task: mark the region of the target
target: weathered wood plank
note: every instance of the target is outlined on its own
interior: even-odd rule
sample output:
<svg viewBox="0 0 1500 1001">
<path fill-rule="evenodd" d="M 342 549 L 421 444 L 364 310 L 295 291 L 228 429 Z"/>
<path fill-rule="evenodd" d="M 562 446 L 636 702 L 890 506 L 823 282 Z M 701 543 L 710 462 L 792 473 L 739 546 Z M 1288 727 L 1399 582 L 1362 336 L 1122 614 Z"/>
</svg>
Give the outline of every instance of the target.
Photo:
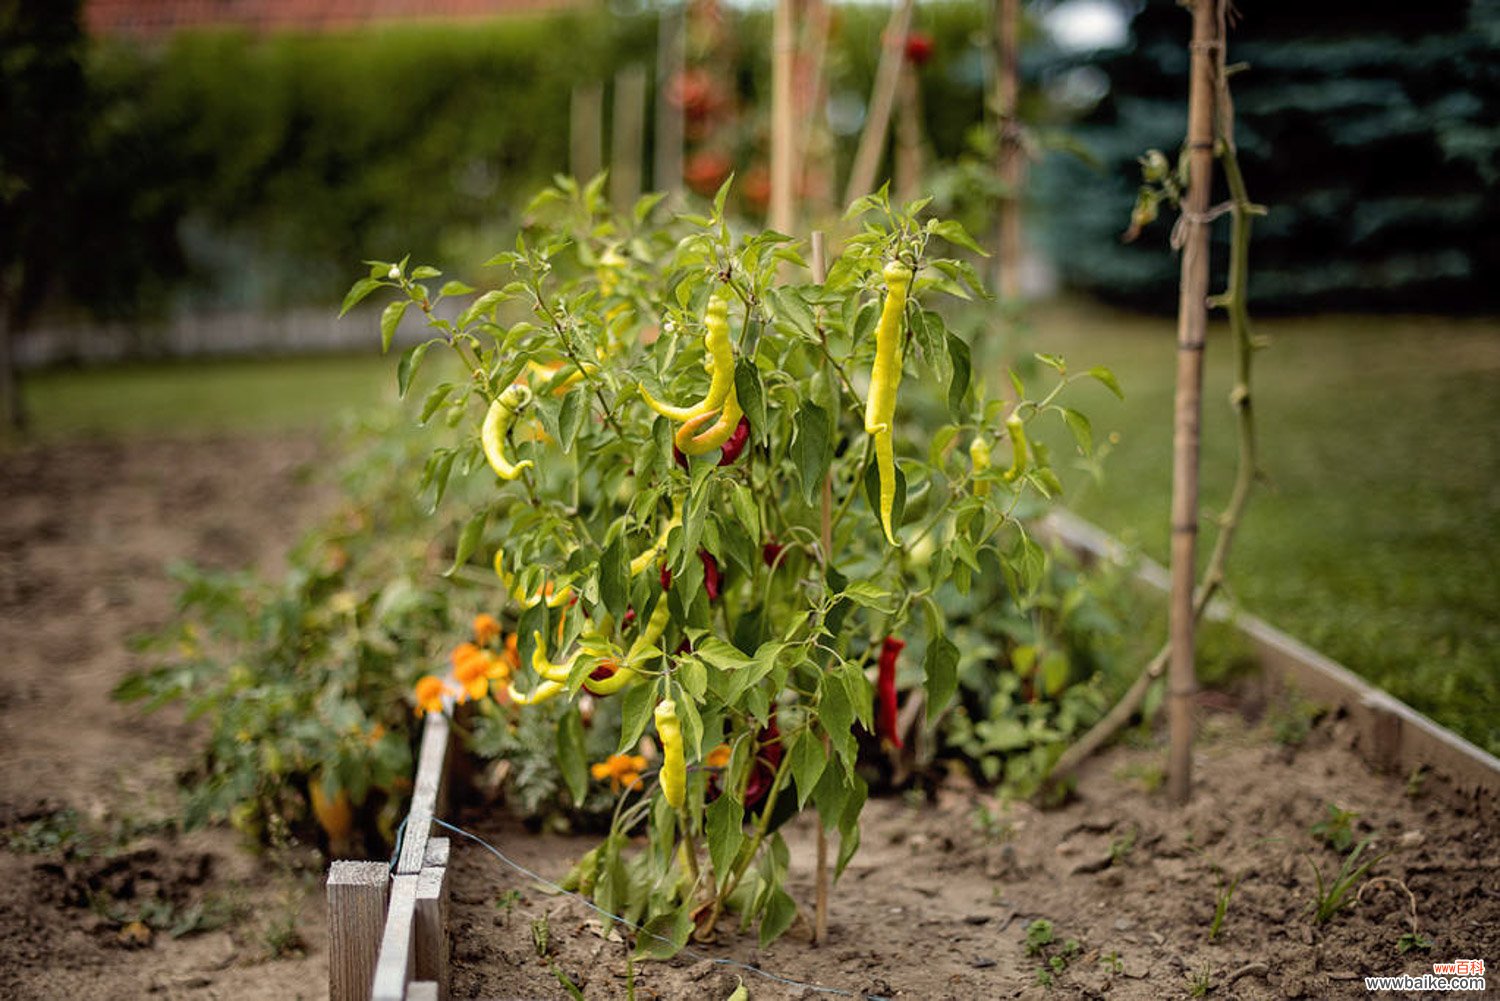
<svg viewBox="0 0 1500 1001">
<path fill-rule="evenodd" d="M 390 880 L 389 867 L 385 862 L 333 861 L 330 866 L 326 884 L 329 939 L 329 1001 L 369 1001 L 385 921 Z"/>
<path fill-rule="evenodd" d="M 415 909 L 415 966 L 414 975 L 417 979 L 436 983 L 439 998 L 445 1001 L 449 995 L 448 884 L 448 870 L 444 865 L 425 868 L 419 873 Z M 446 844 L 441 854 L 446 858 Z"/>
<path fill-rule="evenodd" d="M 415 875 L 422 870 L 433 821 L 443 791 L 450 727 L 447 717 L 441 714 L 430 714 L 426 717 L 416 771 L 413 795 L 395 872 L 399 875 Z"/>
<path fill-rule="evenodd" d="M 440 992 L 439 984 L 432 981 L 414 981 L 407 988 L 406 1001 L 438 1001 L 446 997 L 446 992 Z"/>
<path fill-rule="evenodd" d="M 415 965 L 415 916 L 419 874 L 398 874 L 391 878 L 390 900 L 370 997 L 372 1001 L 405 1001 L 407 985 L 413 977 Z"/>
</svg>

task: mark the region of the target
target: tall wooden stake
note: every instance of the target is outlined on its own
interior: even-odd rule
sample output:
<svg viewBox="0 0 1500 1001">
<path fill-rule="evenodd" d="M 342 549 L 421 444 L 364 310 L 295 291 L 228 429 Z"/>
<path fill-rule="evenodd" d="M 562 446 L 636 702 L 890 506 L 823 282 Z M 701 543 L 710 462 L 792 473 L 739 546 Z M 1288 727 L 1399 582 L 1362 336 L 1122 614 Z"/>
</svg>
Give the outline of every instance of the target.
<svg viewBox="0 0 1500 1001">
<path fill-rule="evenodd" d="M 902 65 L 905 60 L 905 44 L 912 16 L 913 0 L 899 0 L 883 36 L 883 45 L 864 127 L 856 152 L 845 194 L 846 205 L 874 189 L 881 158 L 884 151 Z"/>
<path fill-rule="evenodd" d="M 820 816 L 817 821 L 815 913 L 813 942 L 818 945 L 827 940 L 829 893 L 828 839 L 825 827 Z M 822 488 L 820 534 L 825 570 L 831 557 L 832 539 L 832 475 L 826 473 Z M 826 278 L 826 252 L 824 232 L 815 230 L 811 235 L 811 267 L 814 281 L 821 286 Z M 829 743 L 825 736 L 824 751 L 826 757 L 830 752 Z"/>
<path fill-rule="evenodd" d="M 777 0 L 773 22 L 773 53 L 771 164 L 771 186 L 768 217 L 768 228 L 786 234 L 792 233 L 795 226 L 796 172 L 798 148 L 793 89 L 794 62 L 796 55 L 795 0 Z"/>
<path fill-rule="evenodd" d="M 997 0 L 994 10 L 995 21 L 996 68 L 994 104 L 998 128 L 998 178 L 1003 189 L 996 226 L 995 284 L 1003 303 L 1014 303 L 1019 296 L 1021 287 L 1022 226 L 1021 193 L 1025 183 L 1026 162 L 1018 113 L 1019 93 L 1019 60 L 1020 0 Z"/>
<path fill-rule="evenodd" d="M 1175 397 L 1171 547 L 1169 707 L 1170 750 L 1168 791 L 1173 801 L 1184 804 L 1190 796 L 1194 723 L 1193 702 L 1196 688 L 1194 592 L 1198 522 L 1199 435 L 1209 273 L 1209 234 L 1207 218 L 1214 158 L 1215 48 L 1220 42 L 1214 0 L 1193 0 L 1188 126 L 1189 187 L 1182 211 L 1182 254 L 1178 330 L 1178 362 Z"/>
<path fill-rule="evenodd" d="M 908 203 L 921 195 L 923 168 L 921 90 L 917 66 L 909 60 L 903 60 L 903 67 L 900 75 L 895 127 L 894 180 L 893 188 L 899 201 Z"/>
<path fill-rule="evenodd" d="M 617 211 L 628 212 L 641 192 L 642 159 L 647 95 L 645 67 L 638 63 L 624 66 L 616 73 L 613 97 L 612 117 L 610 194 L 612 203 Z"/>
<path fill-rule="evenodd" d="M 667 193 L 674 202 L 680 198 L 683 185 L 683 158 L 684 124 L 682 106 L 671 98 L 674 82 L 681 74 L 684 64 L 684 39 L 685 11 L 680 3 L 662 9 L 659 21 L 656 78 L 656 101 L 652 183 L 655 190 Z"/>
<path fill-rule="evenodd" d="M 602 167 L 603 88 L 601 83 L 594 81 L 575 84 L 570 97 L 570 171 L 579 181 L 586 181 L 598 174 Z"/>
</svg>

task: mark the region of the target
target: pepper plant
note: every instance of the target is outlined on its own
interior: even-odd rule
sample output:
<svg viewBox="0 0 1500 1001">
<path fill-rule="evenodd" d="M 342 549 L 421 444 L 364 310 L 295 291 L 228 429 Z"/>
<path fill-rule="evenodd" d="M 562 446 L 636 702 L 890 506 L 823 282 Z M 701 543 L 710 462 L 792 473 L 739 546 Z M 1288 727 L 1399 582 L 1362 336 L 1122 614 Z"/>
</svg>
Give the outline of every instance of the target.
<svg viewBox="0 0 1500 1001">
<path fill-rule="evenodd" d="M 642 955 L 672 954 L 692 937 L 708 939 L 726 911 L 770 942 L 791 926 L 797 907 L 784 887 L 789 854 L 778 827 L 803 809 L 840 837 L 835 876 L 856 852 L 867 785 L 856 770 L 856 726 L 894 740 L 872 682 L 884 649 L 892 661 L 906 643 L 921 660 L 929 719 L 954 697 L 958 659 L 936 592 L 949 583 L 966 593 L 975 574 L 998 571 L 1018 596 L 1039 586 L 1047 560 L 1016 512 L 1060 490 L 1045 450 L 1024 434 L 1031 421 L 1061 418 L 1087 446 L 1088 419 L 1059 402 L 1067 383 L 1087 374 L 1113 385 L 1107 370 L 1075 374 L 1054 358 L 1049 382 L 1035 391 L 1013 378 L 1013 399 L 990 399 L 971 369 L 969 344 L 951 332 L 938 303 L 986 296 L 972 266 L 953 252 L 979 249 L 959 224 L 922 218 L 925 201 L 895 207 L 883 191 L 855 202 L 846 219 L 849 231 L 823 282 L 813 282 L 801 242 L 778 232 L 741 232 L 724 216 L 727 183 L 706 212 L 665 218 L 655 195 L 618 217 L 605 206 L 600 184 L 561 179 L 533 200 L 514 248 L 493 257 L 499 286 L 482 293 L 424 266 L 380 261 L 348 293 L 345 310 L 379 289 L 395 293 L 380 321 L 387 346 L 404 312 L 421 310 L 430 335 L 400 356 L 398 386 L 409 394 L 431 349 L 451 350 L 462 374 L 425 390 L 420 419 L 460 435 L 434 451 L 420 487 L 441 493 L 452 475 L 487 476 L 494 488 L 458 531 L 450 576 L 494 582 L 515 634 L 519 668 L 489 714 L 525 714 L 546 700 L 570 703 L 557 724 L 559 764 L 576 797 L 587 784 L 584 725 L 618 718 L 617 759 L 596 767 L 620 794 L 610 833 L 569 878 L 605 910 L 647 927 L 637 944 Z M 904 400 L 934 389 L 944 402 L 941 421 L 914 427 Z M 627 835 L 645 828 L 645 848 L 630 851 Z"/>
</svg>

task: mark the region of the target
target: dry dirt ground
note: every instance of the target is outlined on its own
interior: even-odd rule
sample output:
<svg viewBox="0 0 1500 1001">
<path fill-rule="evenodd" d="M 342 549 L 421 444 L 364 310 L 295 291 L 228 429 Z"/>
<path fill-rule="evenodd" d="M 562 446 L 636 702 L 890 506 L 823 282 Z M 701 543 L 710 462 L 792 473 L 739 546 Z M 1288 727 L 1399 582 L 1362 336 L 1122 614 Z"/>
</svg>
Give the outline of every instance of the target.
<svg viewBox="0 0 1500 1001">
<path fill-rule="evenodd" d="M 174 776 L 190 758 L 193 732 L 173 708 L 148 716 L 110 701 L 110 690 L 139 659 L 126 648 L 127 637 L 167 621 L 176 596 L 167 566 L 183 559 L 218 568 L 279 567 L 286 549 L 331 497 L 308 472 L 321 458 L 312 438 L 67 444 L 0 454 L 0 803 L 0 983 L 0 999 L 311 999 L 326 996 L 326 958 L 315 860 L 250 855 L 225 829 L 175 835 L 160 828 L 177 810 Z M 309 945 L 301 957 L 269 958 L 290 946 L 293 922 Z M 83 837 L 87 851 L 67 854 L 51 843 Z M 235 918 L 216 930 L 170 936 L 170 929 L 217 924 Z M 130 922 L 164 926 L 152 935 Z"/>
<path fill-rule="evenodd" d="M 702 950 L 711 959 L 734 958 L 777 974 L 846 991 L 901 998 L 1096 997 L 1148 999 L 1190 996 L 1194 978 L 1206 976 L 1211 998 L 1365 997 L 1358 975 L 1429 971 L 1431 962 L 1470 957 L 1500 962 L 1500 836 L 1400 780 L 1373 775 L 1343 749 L 1338 721 L 1319 725 L 1295 751 L 1276 744 L 1232 714 L 1209 716 L 1195 804 L 1180 814 L 1147 789 L 1158 775 L 1159 751 L 1119 747 L 1091 765 L 1071 806 L 1052 812 L 999 804 L 955 777 L 929 798 L 881 798 L 868 805 L 864 845 L 835 891 L 829 943 L 813 950 L 801 925 L 764 952 L 735 936 Z M 226 830 L 175 834 L 160 825 L 176 812 L 174 776 L 191 757 L 193 731 L 171 710 L 148 716 L 109 701 L 108 691 L 137 661 L 124 640 L 169 618 L 175 591 L 165 569 L 174 560 L 276 571 L 287 546 L 332 498 L 307 472 L 324 458 L 310 438 L 71 445 L 0 455 L 0 860 L 0 999 L 312 999 L 326 996 L 326 944 L 317 861 L 251 854 Z M 452 922 L 455 998 L 565 998 L 554 964 L 594 999 L 626 997 L 624 950 L 580 904 L 541 892 L 471 844 L 455 845 Z M 1397 940 L 1410 926 L 1410 902 L 1394 882 L 1373 884 L 1360 903 L 1319 928 L 1304 913 L 1315 888 L 1309 861 L 1331 874 L 1340 857 L 1308 835 L 1331 801 L 1357 813 L 1355 836 L 1372 835 L 1385 858 L 1371 871 L 1410 889 L 1429 950 L 1397 954 Z M 636 968 L 637 998 L 725 999 L 740 975 L 700 957 Z M 515 823 L 474 811 L 456 818 L 553 879 L 592 841 L 527 834 Z M 791 828 L 793 895 L 811 899 L 811 830 Z M 1205 940 L 1220 885 L 1240 875 L 1217 942 Z M 825 996 L 744 975 L 751 999 Z M 1029 956 L 1025 930 L 1040 918 L 1052 923 L 1054 942 Z M 546 919 L 552 948 L 544 962 L 532 947 L 532 922 Z M 301 955 L 274 958 L 294 927 L 305 945 Z M 65 852 L 53 842 L 77 834 L 88 850 Z M 186 932 L 142 934 L 133 918 Z"/>
</svg>

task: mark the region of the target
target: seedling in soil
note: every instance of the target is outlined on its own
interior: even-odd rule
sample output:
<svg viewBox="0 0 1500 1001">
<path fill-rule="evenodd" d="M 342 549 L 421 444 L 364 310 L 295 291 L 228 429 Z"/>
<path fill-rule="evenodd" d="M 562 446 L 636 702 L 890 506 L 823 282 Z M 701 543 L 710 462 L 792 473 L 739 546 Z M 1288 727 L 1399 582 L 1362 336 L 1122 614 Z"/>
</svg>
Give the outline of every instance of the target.
<svg viewBox="0 0 1500 1001">
<path fill-rule="evenodd" d="M 1310 832 L 1312 836 L 1321 840 L 1330 847 L 1340 852 L 1347 852 L 1354 842 L 1354 821 L 1359 816 L 1356 812 L 1342 809 L 1333 802 L 1326 803 L 1327 818 L 1311 827 Z"/>
<path fill-rule="evenodd" d="M 973 821 L 976 830 L 989 842 L 1004 842 L 1012 839 L 1015 832 L 1013 823 L 1004 816 L 1003 810 L 992 809 L 983 803 L 975 807 Z"/>
<path fill-rule="evenodd" d="M 1117 951 L 1112 951 L 1100 956 L 1098 963 L 1108 971 L 1114 974 L 1119 974 L 1123 972 L 1123 963 Z"/>
<path fill-rule="evenodd" d="M 1122 767 L 1115 772 L 1116 779 L 1122 782 L 1134 782 L 1141 791 L 1148 794 L 1155 793 L 1163 786 L 1166 776 L 1164 768 L 1158 763 L 1133 763 Z"/>
<path fill-rule="evenodd" d="M 1349 897 L 1355 886 L 1370 868 L 1385 857 L 1385 853 L 1369 858 L 1361 864 L 1358 860 L 1372 839 L 1367 836 L 1355 846 L 1344 860 L 1337 874 L 1329 881 L 1325 881 L 1320 869 L 1309 856 L 1304 857 L 1314 872 L 1317 885 L 1316 897 L 1309 906 L 1316 924 L 1325 924 L 1353 902 Z"/>
<path fill-rule="evenodd" d="M 1433 947 L 1434 942 L 1418 932 L 1407 932 L 1400 936 L 1397 943 L 1397 953 L 1403 955 L 1410 951 L 1416 950 L 1421 951 L 1428 951 Z"/>
<path fill-rule="evenodd" d="M 1123 835 L 1113 840 L 1110 846 L 1110 866 L 1117 866 L 1127 858 L 1136 844 L 1138 830 L 1133 827 Z"/>
<path fill-rule="evenodd" d="M 1220 932 L 1233 896 L 1245 873 L 1236 874 L 1232 879 L 1226 879 L 1226 874 L 1216 869 L 1216 873 L 1218 881 L 1218 890 L 1216 895 L 1215 912 L 1209 928 L 1209 943 L 1215 942 Z"/>
<path fill-rule="evenodd" d="M 1201 998 L 1206 996 L 1214 990 L 1211 968 L 1207 963 L 1197 970 L 1187 975 L 1188 987 L 1188 993 L 1191 998 Z"/>
<path fill-rule="evenodd" d="M 1308 737 L 1314 724 L 1325 712 L 1322 706 L 1304 699 L 1295 693 L 1290 693 L 1284 702 L 1278 705 L 1269 717 L 1272 736 L 1277 743 L 1289 747 L 1300 747 Z"/>
<path fill-rule="evenodd" d="M 505 923 L 508 924 L 514 909 L 522 898 L 520 892 L 515 889 L 510 889 L 500 896 L 494 906 L 503 913 Z"/>
<path fill-rule="evenodd" d="M 1059 951 L 1053 952 L 1050 948 L 1056 939 L 1052 923 L 1044 919 L 1035 919 L 1026 926 L 1026 947 L 1028 955 L 1045 959 L 1045 965 L 1038 968 L 1037 983 L 1049 987 L 1053 985 L 1055 977 L 1065 972 L 1071 962 L 1081 952 L 1082 946 L 1076 939 L 1066 939 Z"/>
<path fill-rule="evenodd" d="M 1367 881 L 1356 894 L 1356 902 L 1362 902 L 1366 891 L 1386 885 L 1398 888 L 1406 894 L 1409 907 L 1408 915 L 1409 931 L 1401 935 L 1397 941 L 1397 952 L 1402 955 L 1414 950 L 1429 951 L 1435 943 L 1420 933 L 1418 924 L 1416 898 L 1408 886 L 1402 881 L 1393 877 L 1377 877 Z"/>
<path fill-rule="evenodd" d="M 562 986 L 575 1001 L 586 1001 L 584 993 L 572 979 L 554 962 L 550 968 L 552 973 Z"/>
<path fill-rule="evenodd" d="M 1054 933 L 1052 923 L 1045 919 L 1036 919 L 1026 925 L 1026 939 L 1027 955 L 1032 956 L 1042 955 L 1046 946 L 1050 945 L 1054 940 Z"/>
<path fill-rule="evenodd" d="M 1424 766 L 1419 764 L 1411 771 L 1406 780 L 1405 795 L 1411 799 L 1416 799 L 1421 797 L 1426 774 Z"/>
<path fill-rule="evenodd" d="M 545 915 L 534 920 L 531 925 L 531 931 L 534 948 L 539 958 L 547 958 L 550 946 L 550 929 L 547 917 Z"/>
</svg>

